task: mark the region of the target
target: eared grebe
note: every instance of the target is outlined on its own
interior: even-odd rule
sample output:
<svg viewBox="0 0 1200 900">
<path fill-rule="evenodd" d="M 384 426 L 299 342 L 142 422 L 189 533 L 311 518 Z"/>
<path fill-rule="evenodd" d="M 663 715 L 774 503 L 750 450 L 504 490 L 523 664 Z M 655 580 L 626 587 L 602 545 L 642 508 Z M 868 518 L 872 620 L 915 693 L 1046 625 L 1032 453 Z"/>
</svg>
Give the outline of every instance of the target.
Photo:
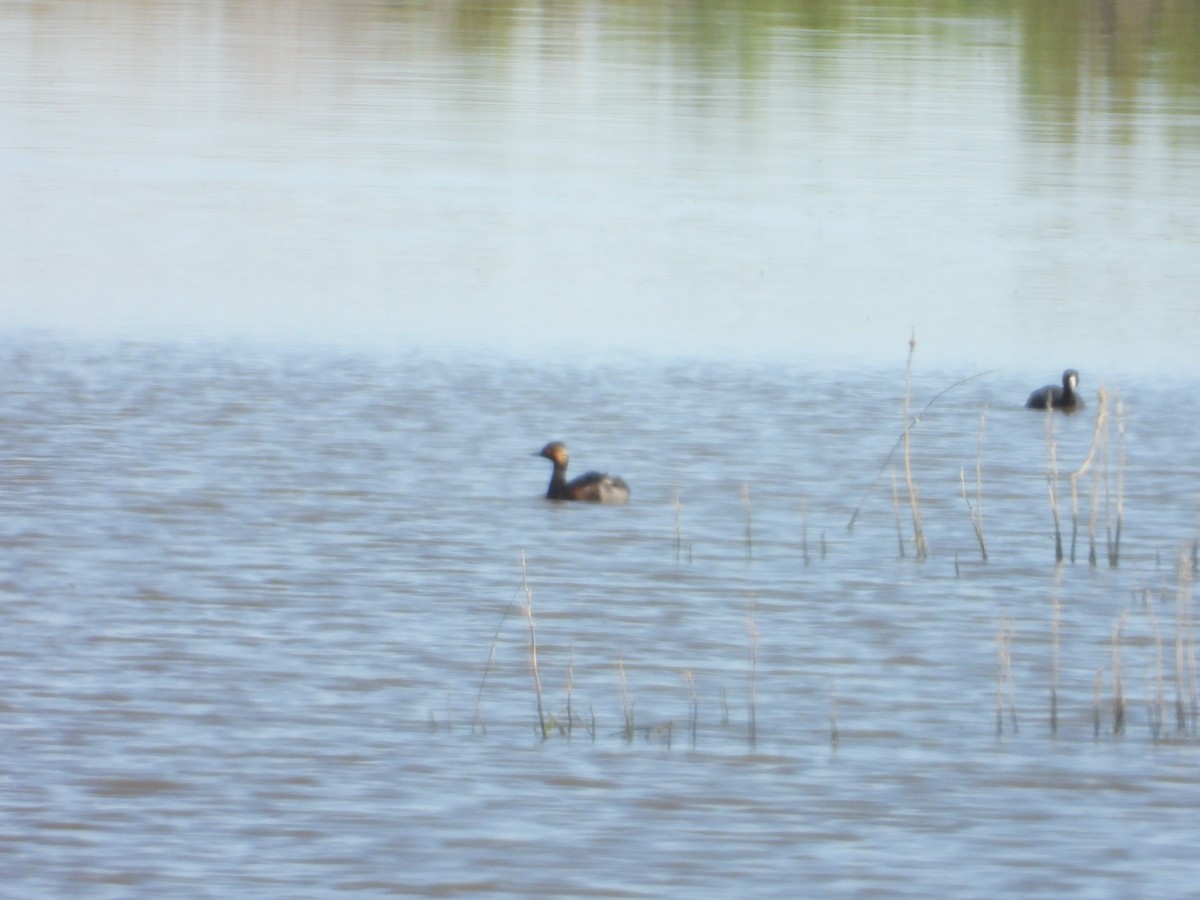
<svg viewBox="0 0 1200 900">
<path fill-rule="evenodd" d="M 589 472 L 568 482 L 566 476 L 569 455 L 566 446 L 560 442 L 551 442 L 535 454 L 549 459 L 553 462 L 553 470 L 546 495 L 547 499 L 596 502 L 617 504 L 627 502 L 630 497 L 630 489 L 623 479 L 598 472 Z"/>
<path fill-rule="evenodd" d="M 1053 408 L 1069 413 L 1081 408 L 1085 405 L 1083 399 L 1075 392 L 1079 382 L 1079 376 L 1077 370 L 1069 369 L 1062 374 L 1062 386 L 1048 385 L 1034 391 L 1029 397 L 1026 404 L 1027 408 L 1043 409 Z"/>
</svg>

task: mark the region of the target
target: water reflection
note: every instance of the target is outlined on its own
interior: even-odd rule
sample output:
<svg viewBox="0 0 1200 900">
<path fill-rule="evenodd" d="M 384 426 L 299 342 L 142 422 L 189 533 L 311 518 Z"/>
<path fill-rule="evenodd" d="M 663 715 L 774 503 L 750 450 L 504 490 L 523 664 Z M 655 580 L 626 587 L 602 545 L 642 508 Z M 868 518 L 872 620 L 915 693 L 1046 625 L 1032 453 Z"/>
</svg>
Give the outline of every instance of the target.
<svg viewBox="0 0 1200 900">
<path fill-rule="evenodd" d="M 19 5 L 4 21 L 0 124 L 14 137 L 0 159 L 18 215 L 0 224 L 5 319 L 12 324 L 127 331 L 246 332 L 505 347 L 898 358 L 914 325 L 929 352 L 981 367 L 1003 361 L 1051 369 L 1189 366 L 1200 323 L 1187 289 L 1200 275 L 1192 236 L 1200 231 L 1200 13 L 1188 2 L 837 2 L 317 3 L 296 1 L 268 5 L 44 2 Z M 1140 317 L 1131 329 L 1126 310 L 1136 300 Z M 1029 321 L 1078 324 L 1032 330 Z"/>
</svg>

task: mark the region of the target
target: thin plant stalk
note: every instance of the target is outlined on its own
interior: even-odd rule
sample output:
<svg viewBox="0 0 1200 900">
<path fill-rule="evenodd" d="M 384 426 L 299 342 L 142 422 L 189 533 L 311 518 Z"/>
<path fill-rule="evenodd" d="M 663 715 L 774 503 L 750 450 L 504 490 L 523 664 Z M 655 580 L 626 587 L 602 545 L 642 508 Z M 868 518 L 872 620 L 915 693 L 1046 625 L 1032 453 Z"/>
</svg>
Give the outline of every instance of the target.
<svg viewBox="0 0 1200 900">
<path fill-rule="evenodd" d="M 1102 385 L 1098 392 L 1098 403 L 1092 438 L 1088 454 L 1078 469 L 1069 476 L 1071 496 L 1072 524 L 1072 534 L 1070 560 L 1074 563 L 1079 514 L 1078 507 L 1078 483 L 1082 476 L 1091 470 L 1098 459 L 1103 460 L 1107 445 L 1108 421 L 1108 403 L 1106 391 Z M 1095 542 L 1097 522 L 1098 484 L 1093 481 L 1091 508 L 1089 523 L 1089 564 L 1096 565 Z"/>
<path fill-rule="evenodd" d="M 1163 649 L 1161 633 L 1154 608 L 1154 597 L 1150 590 L 1146 590 L 1143 595 L 1143 600 L 1154 643 L 1154 662 L 1152 674 L 1152 683 L 1151 698 L 1149 702 L 1149 721 L 1152 737 L 1156 740 L 1162 736 L 1165 717 Z"/>
<path fill-rule="evenodd" d="M 884 472 L 888 470 L 891 459 L 902 444 L 906 435 L 902 432 L 896 439 L 876 472 L 875 476 L 864 491 L 847 524 L 847 530 L 852 531 L 855 523 L 866 501 L 875 488 Z M 920 423 L 925 414 L 943 396 L 953 390 L 976 379 L 992 374 L 999 370 L 994 369 L 978 373 L 956 382 L 940 391 L 930 399 L 920 413 L 913 417 L 909 425 L 913 427 Z"/>
<path fill-rule="evenodd" d="M 1116 402 L 1116 424 L 1118 440 L 1118 455 L 1115 524 L 1115 531 L 1108 542 L 1108 558 L 1110 567 L 1116 568 L 1119 564 L 1120 545 L 1123 517 L 1123 498 L 1125 463 L 1125 432 L 1123 402 L 1118 392 Z"/>
<path fill-rule="evenodd" d="M 1121 641 L 1127 614 L 1123 613 L 1113 622 L 1111 641 L 1112 671 L 1112 695 L 1113 735 L 1124 735 L 1126 717 L 1126 706 L 1121 655 Z"/>
<path fill-rule="evenodd" d="M 988 558 L 986 543 L 984 535 L 982 503 L 982 470 L 983 442 L 986 414 L 986 407 L 985 412 L 981 414 L 978 435 L 978 450 L 975 471 L 975 501 L 973 505 L 968 497 L 965 476 L 965 469 L 960 466 L 960 477 L 963 498 L 968 508 L 974 533 L 980 548 L 982 561 L 986 562 Z"/>
<path fill-rule="evenodd" d="M 921 560 L 927 556 L 927 547 L 923 530 L 919 498 L 919 491 L 912 474 L 910 436 L 911 428 L 909 414 L 911 395 L 911 375 L 912 361 L 916 346 L 915 329 L 909 341 L 909 350 L 905 372 L 905 387 L 903 403 L 903 412 L 905 425 L 903 450 L 904 470 L 912 516 L 916 557 Z"/>
<path fill-rule="evenodd" d="M 1052 410 L 1048 408 L 1045 414 L 1045 428 L 1047 451 L 1047 476 L 1049 499 L 1052 515 L 1054 529 L 1055 549 L 1055 558 L 1057 564 L 1063 562 L 1064 557 L 1057 489 L 1058 478 L 1057 445 L 1055 431 L 1055 421 Z"/>
<path fill-rule="evenodd" d="M 487 679 L 494 661 L 499 634 L 521 591 L 519 585 L 512 596 L 503 613 L 491 640 L 488 659 L 485 665 L 477 693 L 475 704 L 475 711 L 472 724 L 473 735 L 477 729 L 484 734 L 488 731 L 482 713 L 482 696 Z M 522 565 L 525 556 L 522 551 Z"/>
<path fill-rule="evenodd" d="M 566 734 L 569 740 L 572 734 L 574 721 L 573 700 L 574 658 L 574 645 L 572 642 L 567 670 L 566 701 L 566 716 L 567 720 L 566 729 Z"/>
<path fill-rule="evenodd" d="M 539 727 L 543 740 L 548 739 L 549 731 L 544 711 L 542 689 L 537 654 L 536 629 L 532 608 L 532 592 L 527 579 L 527 569 L 525 555 L 523 551 L 520 558 L 522 577 L 522 588 L 526 598 L 525 610 L 530 636 L 530 664 L 534 681 Z"/>
<path fill-rule="evenodd" d="M 620 655 L 617 662 L 622 702 L 623 720 L 624 720 L 623 735 L 627 742 L 632 742 L 634 735 L 634 706 L 628 698 L 626 672 Z"/>
</svg>

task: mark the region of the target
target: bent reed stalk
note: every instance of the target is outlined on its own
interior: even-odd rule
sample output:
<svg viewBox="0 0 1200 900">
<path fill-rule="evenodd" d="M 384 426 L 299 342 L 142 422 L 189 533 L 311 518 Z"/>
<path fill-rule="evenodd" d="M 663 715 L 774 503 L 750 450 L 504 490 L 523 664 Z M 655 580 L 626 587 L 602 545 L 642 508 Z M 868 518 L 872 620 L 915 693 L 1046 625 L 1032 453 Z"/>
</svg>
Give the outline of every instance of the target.
<svg viewBox="0 0 1200 900">
<path fill-rule="evenodd" d="M 858 517 L 866 501 L 874 490 L 883 474 L 888 471 L 892 458 L 903 443 L 906 435 L 903 431 L 896 439 L 886 455 L 871 481 L 865 489 L 846 526 L 847 531 L 852 531 Z M 999 369 L 993 369 L 977 373 L 950 385 L 934 395 L 911 421 L 906 420 L 908 427 L 914 427 L 920 423 L 927 412 L 945 395 L 951 391 L 976 379 L 995 373 Z"/>
<path fill-rule="evenodd" d="M 521 586 L 518 585 L 509 601 L 493 634 L 490 644 L 489 653 L 476 695 L 475 708 L 472 726 L 472 734 L 478 729 L 483 734 L 488 733 L 482 713 L 482 696 L 489 673 L 494 662 L 496 649 L 500 632 L 521 592 Z M 524 572 L 524 550 L 521 554 L 521 565 Z"/>
</svg>

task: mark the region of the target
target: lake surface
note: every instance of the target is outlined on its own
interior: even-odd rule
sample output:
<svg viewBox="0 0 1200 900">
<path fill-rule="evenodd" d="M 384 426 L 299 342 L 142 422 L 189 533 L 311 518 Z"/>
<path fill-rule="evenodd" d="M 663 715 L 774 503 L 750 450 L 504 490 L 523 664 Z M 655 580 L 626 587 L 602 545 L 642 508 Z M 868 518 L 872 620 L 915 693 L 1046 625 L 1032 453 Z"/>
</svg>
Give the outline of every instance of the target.
<svg viewBox="0 0 1200 900">
<path fill-rule="evenodd" d="M 15 2 L 0 24 L 0 132 L 5 134 L 0 170 L 8 213 L 0 223 L 0 308 L 7 324 L 129 336 L 283 336 L 423 347 L 448 345 L 573 357 L 614 352 L 875 362 L 899 359 L 915 326 L 925 359 L 976 370 L 1016 364 L 1040 371 L 1181 368 L 1193 373 L 1200 330 L 1200 70 L 1200 18 L 1189 2 L 1087 4 L 874 2 L 744 3 L 317 3 L 296 0 L 248 10 L 230 4 Z"/>
<path fill-rule="evenodd" d="M 908 507 L 902 500 L 898 540 L 890 480 L 904 481 L 903 452 L 884 465 L 902 427 L 903 370 L 873 374 L 677 363 L 564 367 L 254 346 L 37 340 L 3 344 L 3 602 L 0 606 L 3 870 L 20 894 L 322 895 L 342 891 L 452 895 L 794 895 L 798 878 L 815 895 L 1186 895 L 1195 884 L 1196 690 L 1189 567 L 1196 527 L 1196 462 L 1175 449 L 1196 439 L 1197 395 L 1134 381 L 1120 387 L 1122 440 L 1113 397 L 1094 468 L 1079 479 L 1084 536 L 1093 489 L 1099 489 L 1099 562 L 1055 565 L 1045 415 L 1020 408 L 1027 386 L 1000 375 L 976 379 L 944 393 L 911 431 L 910 456 L 929 554 L 918 559 Z M 572 442 L 576 467 L 619 470 L 634 489 L 629 506 L 557 505 L 543 499 L 549 464 L 529 454 L 555 436 Z M 1068 476 L 1089 458 L 1096 416 L 1052 418 L 1064 525 L 1071 523 Z M 982 510 L 988 562 L 982 562 L 960 483 L 963 469 Z M 914 377 L 915 410 L 953 382 L 928 372 Z M 541 735 L 526 608 L 532 609 L 547 739 Z M 1115 526 L 1119 485 L 1122 527 L 1117 568 L 1105 556 L 1105 524 Z"/>
<path fill-rule="evenodd" d="M 1192 607 L 1199 505 L 1200 19 L 1194 3 L 613 3 L 17 3 L 0 20 L 0 543 L 0 872 L 16 896 L 797 896 L 1182 896 L 1194 892 L 1198 700 Z M 609 470 L 629 480 L 634 500 L 619 508 L 547 503 L 548 462 L 531 455 L 552 438 L 571 445 L 572 471 Z M 1024 397 L 1069 366 L 1080 368 L 1087 410 L 1070 418 L 1025 411 Z M 1067 559 L 1055 562 L 1054 510 Z"/>
</svg>

